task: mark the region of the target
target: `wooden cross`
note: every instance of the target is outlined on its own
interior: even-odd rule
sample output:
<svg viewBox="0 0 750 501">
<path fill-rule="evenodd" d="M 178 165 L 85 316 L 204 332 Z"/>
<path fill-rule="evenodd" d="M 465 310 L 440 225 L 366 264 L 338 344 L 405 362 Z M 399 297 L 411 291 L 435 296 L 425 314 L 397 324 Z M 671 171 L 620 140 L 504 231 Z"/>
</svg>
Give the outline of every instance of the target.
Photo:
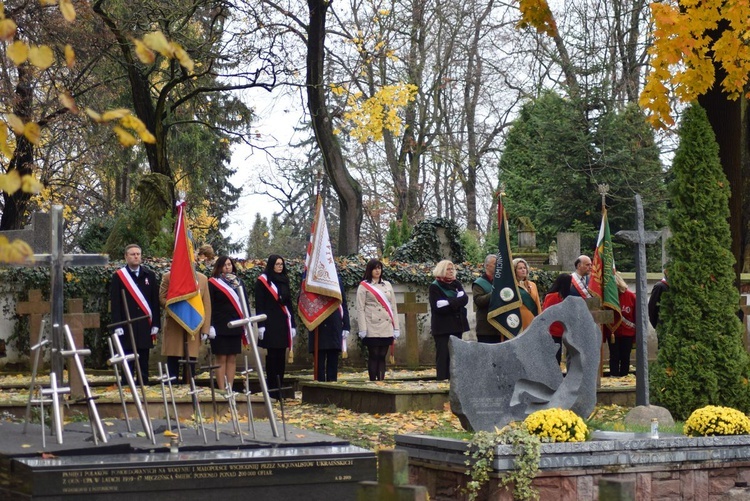
<svg viewBox="0 0 750 501">
<path fill-rule="evenodd" d="M 29 315 L 30 342 L 30 346 L 35 346 L 39 340 L 40 329 L 42 320 L 44 315 L 49 314 L 50 310 L 50 301 L 42 301 L 42 292 L 38 289 L 34 289 L 28 291 L 28 300 L 24 302 L 18 302 L 16 305 L 16 313 L 19 315 Z"/>
<path fill-rule="evenodd" d="M 76 347 L 82 347 L 84 343 L 84 329 L 91 328 L 98 328 L 100 324 L 100 313 L 83 313 L 83 299 L 67 299 L 67 312 L 63 317 L 63 323 L 68 325 L 74 339 Z M 50 301 L 42 301 L 42 290 L 34 289 L 29 291 L 29 300 L 25 302 L 19 302 L 16 306 L 16 312 L 20 315 L 30 315 L 30 346 L 38 344 L 41 323 L 43 316 L 50 313 Z M 72 396 L 79 397 L 83 395 L 83 384 L 74 363 L 68 359 L 69 382 Z"/>
<path fill-rule="evenodd" d="M 405 319 L 405 331 L 407 350 L 406 362 L 409 369 L 416 369 L 419 365 L 419 347 L 418 314 L 424 314 L 428 312 L 428 303 L 416 303 L 416 293 L 409 291 L 404 293 L 404 299 L 403 303 L 397 303 L 398 313 L 404 315 Z"/>
</svg>

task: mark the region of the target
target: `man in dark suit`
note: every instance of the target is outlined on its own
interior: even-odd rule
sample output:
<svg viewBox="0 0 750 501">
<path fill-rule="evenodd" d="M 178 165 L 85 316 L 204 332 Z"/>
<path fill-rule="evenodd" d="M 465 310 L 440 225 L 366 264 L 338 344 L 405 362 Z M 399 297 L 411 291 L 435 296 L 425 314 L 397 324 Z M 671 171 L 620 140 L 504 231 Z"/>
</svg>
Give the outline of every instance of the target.
<svg viewBox="0 0 750 501">
<path fill-rule="evenodd" d="M 160 328 L 161 320 L 159 297 L 159 285 L 154 272 L 142 265 L 142 250 L 137 244 L 130 244 L 125 249 L 125 257 L 126 265 L 114 273 L 111 281 L 110 290 L 111 311 L 113 324 L 127 320 L 121 292 L 124 291 L 128 310 L 131 319 L 145 316 L 149 317 L 132 324 L 135 341 L 135 351 L 138 355 L 140 365 L 144 380 L 148 381 L 149 354 Z M 114 333 L 119 335 L 121 342 L 126 353 L 133 353 L 127 326 L 115 328 Z"/>
</svg>

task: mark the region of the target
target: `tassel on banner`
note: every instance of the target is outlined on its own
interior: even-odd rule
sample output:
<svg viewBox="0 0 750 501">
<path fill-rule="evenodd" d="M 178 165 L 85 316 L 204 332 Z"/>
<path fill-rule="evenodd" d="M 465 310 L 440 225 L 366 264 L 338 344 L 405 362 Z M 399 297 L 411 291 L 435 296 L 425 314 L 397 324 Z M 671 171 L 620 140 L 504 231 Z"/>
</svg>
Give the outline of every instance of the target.
<svg viewBox="0 0 750 501">
<path fill-rule="evenodd" d="M 293 349 L 291 349 L 289 350 L 288 359 L 287 363 L 293 363 L 294 361 L 294 354 Z"/>
<path fill-rule="evenodd" d="M 395 365 L 395 339 L 393 344 L 391 344 L 390 349 L 389 364 L 393 365 L 394 363 Z"/>
<path fill-rule="evenodd" d="M 342 340 L 342 359 L 346 359 L 348 358 L 347 345 L 347 340 L 348 339 L 344 338 Z"/>
</svg>

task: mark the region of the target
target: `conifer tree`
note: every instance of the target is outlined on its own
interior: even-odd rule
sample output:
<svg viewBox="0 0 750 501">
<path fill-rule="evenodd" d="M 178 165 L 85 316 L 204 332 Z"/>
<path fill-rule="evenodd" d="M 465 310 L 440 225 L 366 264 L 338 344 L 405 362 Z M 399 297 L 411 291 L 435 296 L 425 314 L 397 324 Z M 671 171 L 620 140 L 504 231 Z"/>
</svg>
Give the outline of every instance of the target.
<svg viewBox="0 0 750 501">
<path fill-rule="evenodd" d="M 728 222 L 730 189 L 720 163 L 715 137 L 703 108 L 694 103 L 685 111 L 680 130 L 680 144 L 676 152 L 672 169 L 673 180 L 669 187 L 672 206 L 668 221 L 673 234 L 667 244 L 670 257 L 668 268 L 669 289 L 662 297 L 658 333 L 659 347 L 657 362 L 651 372 L 651 399 L 670 410 L 676 419 L 686 419 L 693 410 L 709 404 L 727 406 L 746 412 L 750 411 L 750 393 L 748 382 L 750 359 L 742 344 L 743 328 L 737 316 L 739 294 L 733 283 L 734 277 L 730 230 Z"/>
</svg>

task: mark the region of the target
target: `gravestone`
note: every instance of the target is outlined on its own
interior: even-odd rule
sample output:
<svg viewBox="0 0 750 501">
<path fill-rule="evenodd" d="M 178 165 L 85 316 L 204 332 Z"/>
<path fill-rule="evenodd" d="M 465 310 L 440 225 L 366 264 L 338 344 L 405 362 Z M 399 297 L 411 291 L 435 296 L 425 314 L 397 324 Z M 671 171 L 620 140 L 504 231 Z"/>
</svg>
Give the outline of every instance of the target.
<svg viewBox="0 0 750 501">
<path fill-rule="evenodd" d="M 30 346 L 34 346 L 38 343 L 42 320 L 44 315 L 49 314 L 50 310 L 50 301 L 43 301 L 41 290 L 33 289 L 28 291 L 28 301 L 16 303 L 16 313 L 19 315 L 29 315 L 30 342 Z"/>
<path fill-rule="evenodd" d="M 36 254 L 49 253 L 51 249 L 50 237 L 51 233 L 51 219 L 50 214 L 46 213 L 34 212 L 31 216 L 31 223 L 22 230 L 9 230 L 0 232 L 0 235 L 4 236 L 10 241 L 19 239 L 27 243 Z"/>
<path fill-rule="evenodd" d="M 528 415 L 540 409 L 551 408 L 570 409 L 586 419 L 595 407 L 600 354 L 601 332 L 591 315 L 584 300 L 569 296 L 564 302 L 549 308 L 536 317 L 524 333 L 504 343 L 490 344 L 466 342 L 454 337 L 450 339 L 451 363 L 450 397 L 451 409 L 466 429 L 491 431 L 504 426 L 512 421 L 522 420 Z M 558 320 L 565 326 L 563 341 L 568 353 L 568 374 L 563 377 L 556 359 L 557 346 L 549 333 L 549 325 Z"/>
<path fill-rule="evenodd" d="M 567 272 L 571 272 L 575 270 L 574 263 L 577 258 L 581 255 L 580 234 L 575 232 L 562 232 L 557 234 L 557 255 L 558 263 L 561 267 L 562 271 Z"/>
<path fill-rule="evenodd" d="M 428 312 L 428 303 L 417 303 L 416 298 L 416 292 L 409 291 L 404 293 L 404 299 L 403 303 L 398 303 L 397 306 L 398 313 L 405 315 L 405 331 L 407 352 L 406 359 L 407 367 L 411 369 L 416 369 L 419 365 L 419 343 L 418 314 L 424 314 Z"/>
</svg>

